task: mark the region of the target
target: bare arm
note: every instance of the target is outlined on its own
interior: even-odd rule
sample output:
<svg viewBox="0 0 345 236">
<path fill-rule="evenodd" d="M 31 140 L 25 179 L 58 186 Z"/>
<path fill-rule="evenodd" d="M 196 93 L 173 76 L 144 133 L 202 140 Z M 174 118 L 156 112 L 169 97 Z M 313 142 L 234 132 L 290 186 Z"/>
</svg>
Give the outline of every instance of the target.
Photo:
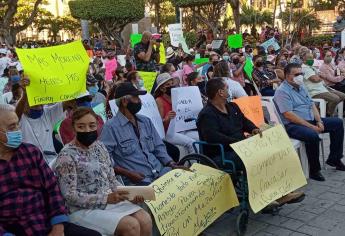
<svg viewBox="0 0 345 236">
<path fill-rule="evenodd" d="M 148 49 L 146 53 L 145 52 L 141 52 L 138 54 L 138 58 L 139 58 L 144 61 L 149 62 L 151 57 L 152 52 L 152 48 L 153 44 L 152 41 L 150 41 Z"/>
<path fill-rule="evenodd" d="M 28 105 L 28 100 L 26 91 L 26 87 L 30 84 L 30 80 L 26 77 L 24 77 L 21 81 L 21 86 L 23 90 L 23 92 L 22 96 L 18 102 L 16 106 L 16 110 L 15 111 L 17 115 L 19 120 L 20 120 L 23 114 L 25 109 Z"/>
<path fill-rule="evenodd" d="M 290 111 L 288 112 L 283 113 L 283 115 L 286 119 L 292 123 L 302 125 L 312 129 L 316 129 L 314 128 L 317 127 L 311 124 L 305 120 L 301 118 L 293 112 Z"/>
</svg>

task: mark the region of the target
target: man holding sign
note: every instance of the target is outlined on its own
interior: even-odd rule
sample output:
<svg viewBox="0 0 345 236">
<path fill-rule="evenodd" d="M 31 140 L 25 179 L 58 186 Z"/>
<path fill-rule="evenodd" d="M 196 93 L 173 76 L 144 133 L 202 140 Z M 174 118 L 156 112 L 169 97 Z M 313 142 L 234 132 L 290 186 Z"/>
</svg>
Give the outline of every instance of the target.
<svg viewBox="0 0 345 236">
<path fill-rule="evenodd" d="M 209 100 L 208 105 L 200 112 L 197 123 L 197 127 L 200 135 L 200 140 L 212 143 L 222 144 L 224 148 L 225 154 L 224 158 L 233 161 L 238 170 L 245 170 L 243 163 L 238 156 L 230 146 L 230 144 L 238 142 L 246 139 L 245 133 L 248 133 L 252 135 L 261 134 L 261 130 L 254 125 L 250 120 L 245 117 L 238 106 L 234 103 L 228 103 L 227 98 L 229 97 L 228 86 L 222 78 L 214 78 L 207 83 L 206 90 Z M 204 150 L 205 154 L 213 159 L 220 168 L 227 168 L 228 166 L 223 165 L 219 147 L 209 147 L 205 146 Z M 277 200 L 278 204 L 293 203 L 300 201 L 304 199 L 304 194 L 300 192 L 293 192 Z"/>
</svg>

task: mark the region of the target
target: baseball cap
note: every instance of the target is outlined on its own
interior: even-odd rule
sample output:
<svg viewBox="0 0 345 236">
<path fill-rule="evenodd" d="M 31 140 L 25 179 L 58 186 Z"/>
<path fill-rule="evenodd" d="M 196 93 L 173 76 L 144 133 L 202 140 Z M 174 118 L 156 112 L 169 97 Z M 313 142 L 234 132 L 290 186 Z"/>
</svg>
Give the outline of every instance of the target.
<svg viewBox="0 0 345 236">
<path fill-rule="evenodd" d="M 129 82 L 124 82 L 119 84 L 115 91 L 115 99 L 120 98 L 127 95 L 131 95 L 136 96 L 141 95 L 145 95 L 147 92 L 143 90 L 138 90 L 140 89 L 135 88 L 133 84 Z"/>
</svg>

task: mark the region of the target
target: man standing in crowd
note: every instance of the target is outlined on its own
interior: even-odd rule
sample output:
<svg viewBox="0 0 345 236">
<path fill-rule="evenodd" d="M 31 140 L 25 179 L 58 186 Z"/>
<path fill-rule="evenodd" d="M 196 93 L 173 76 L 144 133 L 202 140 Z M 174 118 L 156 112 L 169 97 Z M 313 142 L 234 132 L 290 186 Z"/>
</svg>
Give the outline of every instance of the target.
<svg viewBox="0 0 345 236">
<path fill-rule="evenodd" d="M 156 64 L 159 64 L 160 60 L 160 56 L 159 51 L 160 44 L 153 39 L 152 40 L 152 35 L 150 32 L 146 31 L 144 33 L 143 31 L 141 42 L 135 45 L 134 48 L 134 54 L 136 62 L 136 66 L 138 71 L 145 71 L 152 72 L 156 71 Z M 153 47 L 156 46 L 156 49 Z"/>
<path fill-rule="evenodd" d="M 285 79 L 277 90 L 274 97 L 274 101 L 277 106 L 280 113 L 287 132 L 290 137 L 305 142 L 310 171 L 310 178 L 319 181 L 326 181 L 320 171 L 321 169 L 319 159 L 319 155 L 320 133 L 330 133 L 330 153 L 326 163 L 331 166 L 336 168 L 336 170 L 345 171 L 345 166 L 341 160 L 343 156 L 343 148 L 344 132 L 343 121 L 338 118 L 320 118 L 320 115 L 316 107 L 305 88 L 303 84 L 303 73 L 300 65 L 293 63 L 287 65 L 284 70 Z"/>
</svg>

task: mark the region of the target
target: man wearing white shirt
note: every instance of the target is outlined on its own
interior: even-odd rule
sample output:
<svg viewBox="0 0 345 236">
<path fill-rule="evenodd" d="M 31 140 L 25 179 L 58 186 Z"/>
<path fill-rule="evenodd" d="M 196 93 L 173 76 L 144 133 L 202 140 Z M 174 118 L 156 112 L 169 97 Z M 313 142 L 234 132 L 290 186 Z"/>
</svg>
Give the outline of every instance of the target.
<svg viewBox="0 0 345 236">
<path fill-rule="evenodd" d="M 30 107 L 28 103 L 28 100 L 26 92 L 26 86 L 30 83 L 29 79 L 25 78 L 21 82 L 23 89 L 23 94 L 16 107 L 16 112 L 19 118 L 23 137 L 23 142 L 29 143 L 34 145 L 38 147 L 41 151 L 47 163 L 50 164 L 54 161 L 57 155 L 54 146 L 52 132 L 53 134 L 53 128 L 56 123 L 65 118 L 64 110 L 69 107 L 71 108 L 73 105 L 71 102 L 57 103 L 51 106 L 38 105 Z"/>
</svg>

